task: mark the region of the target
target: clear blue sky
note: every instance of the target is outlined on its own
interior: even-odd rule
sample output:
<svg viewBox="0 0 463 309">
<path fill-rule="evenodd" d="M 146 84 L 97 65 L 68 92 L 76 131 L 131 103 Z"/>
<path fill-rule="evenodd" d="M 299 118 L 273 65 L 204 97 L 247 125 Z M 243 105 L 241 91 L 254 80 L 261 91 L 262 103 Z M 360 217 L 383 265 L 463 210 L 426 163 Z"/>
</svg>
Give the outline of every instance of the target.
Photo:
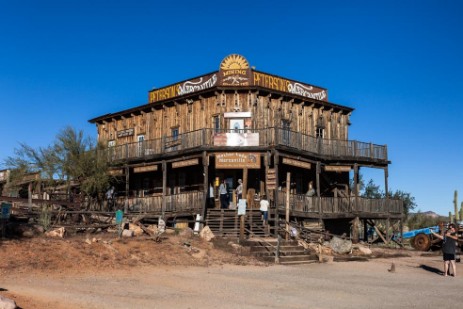
<svg viewBox="0 0 463 309">
<path fill-rule="evenodd" d="M 87 121 L 95 117 L 147 103 L 148 90 L 217 70 L 222 59 L 232 53 L 242 54 L 258 70 L 328 88 L 330 101 L 354 108 L 349 139 L 388 145 L 390 161 L 389 188 L 412 193 L 418 205 L 416 210 L 433 211 L 445 215 L 452 211 L 454 189 L 459 191 L 459 204 L 463 199 L 463 131 L 461 106 L 463 102 L 463 1 L 394 1 L 241 1 L 85 1 L 10 1 L 0 0 L 0 78 L 1 136 L 0 159 L 2 163 L 22 142 L 36 148 L 50 145 L 58 132 L 69 125 L 96 139 L 96 128 Z M 365 180 L 373 178 L 377 184 L 385 184 L 382 171 L 362 168 Z"/>
</svg>

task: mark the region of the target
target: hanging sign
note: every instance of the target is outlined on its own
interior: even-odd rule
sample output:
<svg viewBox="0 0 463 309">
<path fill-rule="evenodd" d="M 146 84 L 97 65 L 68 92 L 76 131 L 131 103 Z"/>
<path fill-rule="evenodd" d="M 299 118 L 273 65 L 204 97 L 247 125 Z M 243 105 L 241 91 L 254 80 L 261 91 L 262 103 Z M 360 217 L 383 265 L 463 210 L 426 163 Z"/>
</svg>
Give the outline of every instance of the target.
<svg viewBox="0 0 463 309">
<path fill-rule="evenodd" d="M 240 152 L 226 152 L 224 153 L 217 153 L 215 163 L 217 169 L 236 169 L 241 168 L 256 169 L 260 169 L 261 164 L 260 163 L 260 153 L 256 153 L 254 152 L 250 153 Z"/>
<path fill-rule="evenodd" d="M 288 158 L 283 158 L 282 163 L 285 164 L 294 166 L 307 169 L 311 169 L 311 163 L 306 162 L 292 159 Z"/>
<path fill-rule="evenodd" d="M 152 171 L 157 171 L 158 169 L 158 165 L 150 165 L 146 166 L 134 167 L 133 171 L 135 172 L 133 173 L 140 173 Z"/>
<path fill-rule="evenodd" d="M 196 165 L 200 164 L 199 163 L 199 162 L 197 158 L 196 159 L 184 160 L 185 161 L 173 162 L 172 164 L 172 168 L 177 168 L 189 166 Z"/>
<path fill-rule="evenodd" d="M 330 172 L 338 172 L 336 173 L 345 172 L 349 172 L 351 170 L 351 166 L 325 166 L 324 169 L 325 171 Z"/>
</svg>

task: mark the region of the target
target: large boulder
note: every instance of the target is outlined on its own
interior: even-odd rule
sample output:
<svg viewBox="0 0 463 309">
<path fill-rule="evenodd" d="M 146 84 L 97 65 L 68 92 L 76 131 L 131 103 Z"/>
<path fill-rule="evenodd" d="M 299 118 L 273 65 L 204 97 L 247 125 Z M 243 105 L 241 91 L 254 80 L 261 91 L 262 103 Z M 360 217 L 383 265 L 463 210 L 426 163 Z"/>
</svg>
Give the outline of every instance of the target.
<svg viewBox="0 0 463 309">
<path fill-rule="evenodd" d="M 8 298 L 4 297 L 0 295 L 0 309 L 16 309 L 17 307 L 15 301 Z"/>
<path fill-rule="evenodd" d="M 200 235 L 200 237 L 205 240 L 209 242 L 215 237 L 215 236 L 209 227 L 210 226 L 206 226 L 201 230 Z"/>
<path fill-rule="evenodd" d="M 352 241 L 348 240 L 344 240 L 340 238 L 336 237 L 333 237 L 330 242 L 330 246 L 333 250 L 335 253 L 342 254 L 348 254 L 351 252 L 352 248 Z"/>
<path fill-rule="evenodd" d="M 144 234 L 144 233 L 143 229 L 139 226 L 131 223 L 129 223 L 129 230 L 133 231 L 134 236 L 140 236 Z"/>
<path fill-rule="evenodd" d="M 48 231 L 44 234 L 48 237 L 57 237 L 64 238 L 65 232 L 65 228 L 63 227 L 60 228 Z"/>
</svg>

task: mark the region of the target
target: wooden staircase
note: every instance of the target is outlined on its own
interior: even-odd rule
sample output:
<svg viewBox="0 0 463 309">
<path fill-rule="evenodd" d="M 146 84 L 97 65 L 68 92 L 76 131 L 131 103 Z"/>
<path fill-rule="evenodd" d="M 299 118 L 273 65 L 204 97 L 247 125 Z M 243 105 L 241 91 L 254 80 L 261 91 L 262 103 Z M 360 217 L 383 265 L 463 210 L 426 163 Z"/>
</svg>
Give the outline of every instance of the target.
<svg viewBox="0 0 463 309">
<path fill-rule="evenodd" d="M 260 260 L 268 262 L 272 262 L 286 265 L 297 264 L 304 264 L 318 262 L 318 257 L 314 254 L 310 254 L 295 240 L 281 240 L 280 242 L 278 259 L 275 259 L 278 242 L 276 238 L 256 238 L 252 239 L 248 239 L 243 245 L 249 246 L 251 254 Z"/>
<path fill-rule="evenodd" d="M 206 223 L 214 234 L 219 237 L 239 237 L 240 231 L 240 218 L 238 215 L 237 210 L 221 209 L 209 209 L 207 213 Z M 272 235 L 274 232 L 274 221 L 273 216 L 269 213 L 269 219 L 267 224 L 265 226 L 262 220 L 260 211 L 252 209 L 246 212 L 244 226 L 244 233 L 246 238 L 253 237 L 262 237 Z"/>
</svg>

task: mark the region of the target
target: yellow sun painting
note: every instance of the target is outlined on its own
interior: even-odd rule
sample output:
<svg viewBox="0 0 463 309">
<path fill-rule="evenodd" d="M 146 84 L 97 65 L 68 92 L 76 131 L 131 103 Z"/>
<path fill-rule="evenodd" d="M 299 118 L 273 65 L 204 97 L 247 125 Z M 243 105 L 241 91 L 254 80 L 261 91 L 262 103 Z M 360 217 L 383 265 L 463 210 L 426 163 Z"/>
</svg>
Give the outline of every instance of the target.
<svg viewBox="0 0 463 309">
<path fill-rule="evenodd" d="M 248 69 L 249 65 L 247 61 L 243 56 L 235 54 L 233 54 L 228 56 L 222 61 L 221 65 L 221 69 L 224 70 L 244 69 Z"/>
</svg>

